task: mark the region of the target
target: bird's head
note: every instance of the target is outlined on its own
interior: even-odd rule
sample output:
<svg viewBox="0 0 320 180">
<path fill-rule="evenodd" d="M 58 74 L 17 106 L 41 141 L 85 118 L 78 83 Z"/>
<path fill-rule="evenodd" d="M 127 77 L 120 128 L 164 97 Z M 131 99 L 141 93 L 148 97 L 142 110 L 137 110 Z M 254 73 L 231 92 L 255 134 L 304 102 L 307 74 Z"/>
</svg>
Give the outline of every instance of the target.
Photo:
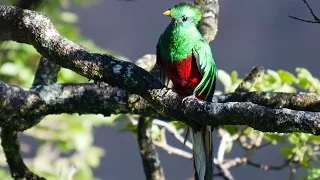
<svg viewBox="0 0 320 180">
<path fill-rule="evenodd" d="M 194 5 L 190 3 L 182 2 L 184 3 L 180 3 L 174 6 L 170 9 L 164 12 L 163 14 L 172 18 L 173 25 L 182 26 L 191 26 L 189 25 L 195 26 L 198 24 L 201 19 L 201 13 L 199 8 Z"/>
</svg>

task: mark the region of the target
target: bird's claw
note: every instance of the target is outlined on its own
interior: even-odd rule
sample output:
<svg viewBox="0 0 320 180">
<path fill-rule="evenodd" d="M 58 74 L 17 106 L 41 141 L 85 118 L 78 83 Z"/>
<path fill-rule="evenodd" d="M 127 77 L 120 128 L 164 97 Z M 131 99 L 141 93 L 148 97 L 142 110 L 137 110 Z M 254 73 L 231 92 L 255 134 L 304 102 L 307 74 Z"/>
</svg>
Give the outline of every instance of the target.
<svg viewBox="0 0 320 180">
<path fill-rule="evenodd" d="M 182 99 L 182 102 L 184 105 L 185 101 L 186 101 L 190 99 L 192 99 L 196 98 L 195 94 L 194 94 L 190 96 L 188 96 Z"/>
</svg>

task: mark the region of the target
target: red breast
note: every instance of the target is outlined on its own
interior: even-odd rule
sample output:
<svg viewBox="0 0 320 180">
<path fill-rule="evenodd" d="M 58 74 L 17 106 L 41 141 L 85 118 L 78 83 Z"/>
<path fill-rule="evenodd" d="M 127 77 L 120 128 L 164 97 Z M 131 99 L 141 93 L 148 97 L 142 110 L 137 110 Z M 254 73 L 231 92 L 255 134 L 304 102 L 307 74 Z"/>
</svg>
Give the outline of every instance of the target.
<svg viewBox="0 0 320 180">
<path fill-rule="evenodd" d="M 199 71 L 195 60 L 191 54 L 190 56 L 182 60 L 178 61 L 174 61 L 171 63 L 166 63 L 170 61 L 165 61 L 161 59 L 160 65 L 165 71 L 170 80 L 174 83 L 174 87 L 178 92 L 180 95 L 185 96 L 191 95 L 196 87 L 200 82 L 202 78 L 202 76 Z M 198 99 L 204 99 L 205 95 L 201 95 Z"/>
</svg>

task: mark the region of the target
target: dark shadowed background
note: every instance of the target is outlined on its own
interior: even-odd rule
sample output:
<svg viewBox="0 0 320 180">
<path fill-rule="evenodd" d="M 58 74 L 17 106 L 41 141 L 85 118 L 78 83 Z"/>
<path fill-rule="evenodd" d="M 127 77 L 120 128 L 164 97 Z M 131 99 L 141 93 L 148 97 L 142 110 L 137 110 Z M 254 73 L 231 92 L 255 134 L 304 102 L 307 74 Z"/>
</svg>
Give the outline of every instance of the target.
<svg viewBox="0 0 320 180">
<path fill-rule="evenodd" d="M 320 24 L 309 24 L 290 19 L 287 15 L 293 15 L 303 18 L 312 19 L 308 10 L 301 0 L 220 0 L 219 30 L 215 40 L 211 44 L 212 49 L 218 68 L 225 70 L 229 73 L 233 70 L 237 70 L 242 77 L 249 72 L 253 66 L 260 65 L 268 69 L 283 69 L 294 72 L 296 67 L 304 67 L 310 70 L 315 76 L 319 76 L 320 52 L 319 46 L 320 38 L 318 34 L 320 30 Z M 163 11 L 180 1 L 174 0 L 139 0 L 131 1 L 102 0 L 90 7 L 82 8 L 74 7 L 73 11 L 80 16 L 79 26 L 83 35 L 93 40 L 99 45 L 107 49 L 113 50 L 133 60 L 137 59 L 145 54 L 155 53 L 155 48 L 158 38 L 169 22 L 168 18 L 162 15 Z M 144 176 L 137 143 L 131 133 L 118 133 L 119 128 L 98 128 L 95 133 L 97 145 L 105 147 L 106 155 L 103 159 L 100 168 L 96 169 L 95 174 L 102 179 L 114 180 L 119 179 L 144 179 Z M 160 156 L 167 179 L 172 180 L 184 179 L 192 176 L 192 162 L 188 160 L 160 151 Z M 288 168 L 281 171 L 264 171 L 250 167 L 232 168 L 232 172 L 237 179 L 258 179 L 263 180 L 288 178 Z M 283 163 L 283 158 L 277 147 L 272 146 L 263 150 L 254 157 L 256 161 L 275 165 Z M 308 0 L 315 10 L 320 16 L 320 1 L 314 0 Z M 243 153 L 240 148 L 236 148 L 226 157 L 234 157 Z M 180 144 L 173 141 L 175 145 L 181 148 Z M 215 141 L 216 146 L 219 141 Z"/>
</svg>

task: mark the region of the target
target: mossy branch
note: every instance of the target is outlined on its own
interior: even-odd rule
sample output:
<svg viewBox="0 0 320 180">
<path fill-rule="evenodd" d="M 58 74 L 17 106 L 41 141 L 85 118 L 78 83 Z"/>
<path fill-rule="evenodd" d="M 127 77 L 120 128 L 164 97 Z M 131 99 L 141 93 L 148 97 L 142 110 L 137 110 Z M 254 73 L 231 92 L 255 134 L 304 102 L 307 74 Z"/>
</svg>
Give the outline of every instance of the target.
<svg viewBox="0 0 320 180">
<path fill-rule="evenodd" d="M 152 119 L 147 117 L 141 116 L 138 123 L 137 130 L 138 142 L 140 150 L 140 153 L 145 174 L 146 180 L 165 180 L 164 175 L 162 167 L 160 163 L 159 157 L 154 145 L 152 141 L 151 134 Z"/>
<path fill-rule="evenodd" d="M 99 94 L 103 97 L 105 92 L 91 84 L 73 85 L 55 85 L 43 87 L 41 91 L 33 90 L 25 90 L 18 87 L 1 84 L 2 98 L 3 102 L 0 107 L 18 117 L 23 117 L 22 122 L 16 123 L 12 115 L 0 122 L 1 127 L 14 126 L 18 131 L 30 127 L 35 118 L 48 114 L 65 112 L 72 113 L 102 113 L 106 115 L 113 113 L 124 113 L 142 111 L 153 109 L 154 115 L 164 117 L 169 120 L 178 119 L 191 126 L 196 128 L 198 124 L 204 125 L 208 124 L 214 126 L 226 124 L 232 124 L 247 125 L 263 131 L 284 132 L 300 131 L 318 134 L 319 130 L 317 125 L 319 117 L 318 112 L 309 112 L 304 103 L 299 104 L 300 94 L 273 94 L 288 97 L 288 103 L 281 102 L 283 107 L 287 106 L 293 109 L 271 109 L 272 103 L 264 103 L 254 104 L 256 99 L 261 100 L 267 99 L 271 94 L 259 94 L 251 96 L 253 102 L 239 102 L 228 98 L 229 102 L 219 103 L 212 103 L 200 101 L 191 97 L 184 100 L 178 94 L 162 85 L 158 79 L 143 69 L 131 63 L 119 60 L 109 55 L 90 53 L 82 47 L 63 37 L 59 34 L 46 16 L 40 13 L 11 6 L 0 5 L 0 23 L 4 25 L 0 27 L 0 40 L 12 40 L 33 45 L 44 57 L 63 67 L 68 68 L 91 79 L 105 82 L 121 89 L 109 89 L 112 95 L 130 97 L 128 100 L 114 106 L 100 106 L 102 102 L 118 102 L 109 97 L 105 97 L 108 101 L 96 99 L 92 106 L 82 109 L 75 109 L 73 98 L 87 90 L 86 95 Z M 22 104 L 18 111 L 8 103 L 7 98 L 15 99 Z M 127 107 L 136 106 L 136 102 L 147 102 L 133 110 L 128 111 Z M 301 108 L 302 105 L 305 111 L 295 111 L 293 107 Z M 68 101 L 69 106 L 61 106 L 64 100 Z M 318 109 L 314 101 L 309 103 L 314 105 L 312 109 Z M 264 127 L 259 126 L 263 120 Z M 295 103 L 292 98 L 299 101 Z M 65 100 L 66 94 L 70 95 Z M 241 97 L 249 94 L 241 94 Z M 265 104 L 271 105 L 265 108 Z M 84 97 L 83 100 L 89 101 Z"/>
</svg>

